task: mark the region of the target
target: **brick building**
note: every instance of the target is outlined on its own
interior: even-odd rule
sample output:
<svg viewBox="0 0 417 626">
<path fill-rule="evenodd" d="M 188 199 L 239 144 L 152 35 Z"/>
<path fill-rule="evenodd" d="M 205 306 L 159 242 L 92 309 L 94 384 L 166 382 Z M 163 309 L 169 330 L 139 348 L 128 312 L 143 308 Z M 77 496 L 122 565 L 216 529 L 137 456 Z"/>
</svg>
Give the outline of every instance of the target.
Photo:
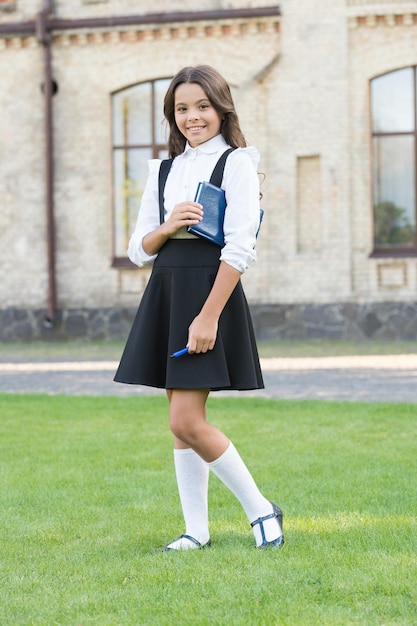
<svg viewBox="0 0 417 626">
<path fill-rule="evenodd" d="M 416 86 L 417 46 L 417 2 L 357 0 L 273 0 L 245 1 L 201 0 L 197 7 L 189 0 L 43 0 L 0 0 L 0 267 L 0 340 L 85 336 L 93 338 L 125 336 L 151 270 L 133 268 L 126 258 L 126 242 L 135 220 L 149 158 L 165 155 L 165 129 L 162 123 L 161 101 L 169 80 L 182 66 L 206 63 L 217 67 L 232 85 L 241 123 L 248 142 L 257 146 L 262 156 L 264 222 L 258 244 L 259 259 L 243 277 L 259 336 L 293 337 L 298 336 L 417 338 L 416 188 L 417 120 Z"/>
</svg>

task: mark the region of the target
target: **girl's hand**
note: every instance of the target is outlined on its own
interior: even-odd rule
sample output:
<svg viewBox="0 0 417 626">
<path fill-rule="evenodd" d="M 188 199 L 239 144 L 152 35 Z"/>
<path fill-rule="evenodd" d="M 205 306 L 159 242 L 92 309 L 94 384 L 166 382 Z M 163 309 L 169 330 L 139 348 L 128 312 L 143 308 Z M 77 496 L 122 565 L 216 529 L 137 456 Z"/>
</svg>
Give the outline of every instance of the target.
<svg viewBox="0 0 417 626">
<path fill-rule="evenodd" d="M 204 353 L 214 348 L 217 336 L 219 319 L 224 307 L 233 291 L 238 283 L 241 275 L 240 272 L 225 262 L 221 261 L 219 267 L 213 286 L 200 312 L 194 319 L 189 327 L 188 341 L 187 345 L 189 353 Z"/>
<path fill-rule="evenodd" d="M 150 256 L 158 253 L 161 248 L 169 238 L 177 233 L 181 228 L 197 224 L 202 218 L 203 214 L 202 205 L 191 201 L 187 201 L 175 205 L 170 217 L 162 224 L 145 235 L 142 241 L 143 250 Z"/>
<path fill-rule="evenodd" d="M 210 317 L 201 313 L 195 317 L 189 328 L 188 342 L 187 345 L 189 354 L 200 353 L 205 353 L 209 350 L 213 350 L 216 341 L 218 326 L 218 317 Z"/>
<path fill-rule="evenodd" d="M 203 214 L 202 205 L 191 201 L 186 201 L 175 205 L 170 217 L 166 221 L 164 225 L 167 234 L 170 236 L 174 234 L 183 227 L 194 225 L 201 221 Z"/>
</svg>

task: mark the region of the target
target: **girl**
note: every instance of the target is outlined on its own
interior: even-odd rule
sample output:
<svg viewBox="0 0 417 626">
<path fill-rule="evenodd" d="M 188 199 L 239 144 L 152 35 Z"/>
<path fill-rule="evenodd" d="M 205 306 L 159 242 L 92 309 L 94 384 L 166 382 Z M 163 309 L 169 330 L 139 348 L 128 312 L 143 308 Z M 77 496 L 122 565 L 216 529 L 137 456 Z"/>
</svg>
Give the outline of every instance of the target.
<svg viewBox="0 0 417 626">
<path fill-rule="evenodd" d="M 115 379 L 119 382 L 165 388 L 169 402 L 169 420 L 174 439 L 174 460 L 178 487 L 185 523 L 185 533 L 167 545 L 162 550 L 198 549 L 210 545 L 208 518 L 208 475 L 210 470 L 226 485 L 239 500 L 252 526 L 257 547 L 269 546 L 280 547 L 284 544 L 281 509 L 262 495 L 236 449 L 226 436 L 206 420 L 206 403 L 210 390 L 246 390 L 264 388 L 250 314 L 239 277 L 256 258 L 255 243 L 259 220 L 259 186 L 256 168 L 260 156 L 254 147 L 248 147 L 240 128 L 229 86 L 221 75 L 209 66 L 184 67 L 173 79 L 164 99 L 164 113 L 169 125 L 169 152 L 173 160 L 163 193 L 161 217 L 159 207 L 159 160 L 152 160 L 135 230 L 129 243 L 128 256 L 138 266 L 154 259 L 153 270 L 133 324 Z M 202 220 L 204 207 L 193 201 L 199 181 L 208 181 L 219 158 L 229 147 L 238 148 L 227 157 L 222 186 L 226 194 L 227 206 L 224 224 L 225 246 L 221 248 L 189 233 L 186 228 Z M 185 346 L 189 349 L 185 355 L 176 358 L 169 355 Z"/>
</svg>

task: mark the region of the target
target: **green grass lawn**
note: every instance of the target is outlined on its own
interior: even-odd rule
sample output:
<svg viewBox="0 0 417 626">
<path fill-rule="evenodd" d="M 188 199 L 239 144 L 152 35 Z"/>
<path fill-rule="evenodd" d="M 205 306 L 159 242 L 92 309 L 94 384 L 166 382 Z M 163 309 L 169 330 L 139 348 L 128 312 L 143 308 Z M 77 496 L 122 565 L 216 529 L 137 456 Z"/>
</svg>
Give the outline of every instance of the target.
<svg viewBox="0 0 417 626">
<path fill-rule="evenodd" d="M 0 626 L 33 626 L 250 625 L 409 626 L 417 623 L 417 456 L 416 451 L 417 405 L 279 401 L 250 398 L 213 398 L 209 400 L 210 418 L 233 439 L 265 495 L 283 507 L 286 544 L 282 550 L 256 551 L 251 529 L 239 504 L 213 475 L 210 480 L 210 512 L 212 548 L 202 551 L 151 554 L 154 548 L 160 547 L 184 531 L 173 471 L 172 439 L 167 426 L 167 403 L 163 397 L 107 398 L 0 394 Z"/>
</svg>

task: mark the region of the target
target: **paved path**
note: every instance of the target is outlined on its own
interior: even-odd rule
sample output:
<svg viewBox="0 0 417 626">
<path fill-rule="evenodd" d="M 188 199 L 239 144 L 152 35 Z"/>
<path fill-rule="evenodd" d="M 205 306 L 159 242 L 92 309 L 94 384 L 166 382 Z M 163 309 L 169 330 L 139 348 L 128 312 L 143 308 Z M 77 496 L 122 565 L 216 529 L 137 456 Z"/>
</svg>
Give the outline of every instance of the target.
<svg viewBox="0 0 417 626">
<path fill-rule="evenodd" d="M 417 355 L 407 355 L 289 358 L 261 359 L 265 383 L 265 390 L 249 392 L 218 392 L 217 396 L 256 396 L 270 398 L 378 401 L 405 402 L 417 402 Z M 29 392 L 55 394 L 61 393 L 83 395 L 115 395 L 119 396 L 160 394 L 164 391 L 141 386 L 133 386 L 114 383 L 112 379 L 118 362 L 110 361 L 45 361 L 28 363 L 0 363 L 0 392 L 23 393 Z"/>
</svg>

